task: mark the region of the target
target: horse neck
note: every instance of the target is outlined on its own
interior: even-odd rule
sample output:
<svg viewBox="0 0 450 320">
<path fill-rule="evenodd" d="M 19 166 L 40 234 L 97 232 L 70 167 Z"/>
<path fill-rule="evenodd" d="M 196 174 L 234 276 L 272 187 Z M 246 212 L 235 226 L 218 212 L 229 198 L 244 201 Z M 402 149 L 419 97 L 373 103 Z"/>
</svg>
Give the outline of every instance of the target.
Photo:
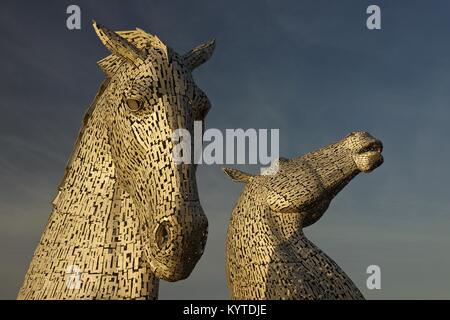
<svg viewBox="0 0 450 320">
<path fill-rule="evenodd" d="M 237 219 L 245 219 L 252 222 L 250 223 L 257 228 L 263 227 L 267 229 L 267 233 L 270 234 L 271 241 L 277 242 L 289 239 L 299 232 L 302 233 L 303 223 L 302 215 L 294 213 L 277 213 L 272 211 L 259 197 L 265 197 L 264 193 L 261 192 L 259 185 L 256 184 L 252 185 L 246 185 L 233 212 L 233 216 Z"/>
<path fill-rule="evenodd" d="M 255 235 L 249 241 L 255 241 L 254 245 L 261 245 L 277 247 L 280 246 L 287 248 L 302 255 L 312 256 L 318 254 L 322 256 L 323 252 L 309 240 L 306 237 L 303 231 L 303 218 L 301 214 L 295 213 L 277 213 L 273 211 L 259 199 L 257 197 L 261 192 L 257 190 L 257 187 L 247 185 L 244 189 L 232 213 L 232 226 L 233 235 L 244 234 L 250 232 Z M 245 230 L 234 230 L 235 226 L 247 229 Z"/>
<path fill-rule="evenodd" d="M 299 280 L 314 279 L 318 283 L 327 283 L 332 290 L 330 292 L 346 299 L 359 299 L 363 298 L 359 290 L 341 268 L 326 254 L 306 237 L 303 231 L 304 223 L 301 214 L 289 213 L 275 213 L 258 197 L 262 192 L 247 185 L 242 193 L 232 213 L 232 217 L 227 236 L 227 281 L 233 297 L 240 299 L 247 299 L 248 288 L 240 286 L 239 281 L 246 284 L 248 273 L 240 271 L 247 267 L 254 268 L 249 270 L 255 275 L 261 289 L 266 290 L 269 280 L 273 275 L 270 264 L 274 264 L 277 278 L 288 281 L 294 276 L 289 271 L 296 270 L 302 270 Z M 260 267 L 259 272 L 255 273 L 255 266 Z M 286 267 L 280 267 L 280 263 Z M 234 280 L 239 283 L 233 284 Z"/>
<path fill-rule="evenodd" d="M 53 211 L 32 261 L 18 298 L 50 298 L 54 299 L 75 298 L 100 299 L 122 299 L 157 298 L 158 288 L 158 279 L 152 274 L 148 265 L 143 256 L 143 240 L 140 231 L 140 225 L 133 202 L 127 192 L 121 188 L 116 178 L 114 165 L 110 150 L 107 131 L 103 123 L 102 114 L 91 107 L 92 113 L 86 119 L 54 202 Z M 76 289 L 67 285 L 68 270 L 76 270 L 79 274 L 80 285 Z M 97 97 L 96 102 L 100 104 L 107 100 Z"/>
<path fill-rule="evenodd" d="M 306 237 L 303 231 L 303 219 L 301 214 L 295 213 L 277 213 L 273 211 L 267 206 L 256 200 L 255 195 L 259 194 L 255 190 L 249 189 L 244 191 L 233 212 L 234 225 L 244 226 L 245 230 L 239 230 L 236 234 L 246 234 L 250 232 L 255 236 L 250 237 L 251 244 L 245 243 L 241 243 L 245 246 L 252 247 L 262 245 L 266 247 L 275 248 L 274 254 L 279 256 L 275 260 L 287 263 L 297 263 L 301 261 L 304 266 L 318 277 L 323 277 L 323 270 L 329 269 L 345 276 L 345 275 L 335 262 L 319 248 Z"/>
<path fill-rule="evenodd" d="M 278 249 L 274 250 L 280 254 L 275 260 L 283 261 L 288 264 L 293 263 L 297 264 L 316 279 L 322 279 L 327 282 L 331 274 L 336 284 L 336 290 L 340 292 L 344 297 L 348 294 L 353 294 L 358 297 L 362 295 L 351 280 L 332 258 L 331 258 L 305 236 L 303 229 L 304 227 L 304 219 L 300 213 L 278 213 L 274 212 L 267 207 L 265 207 L 261 216 L 268 225 L 272 232 L 273 246 Z"/>
</svg>

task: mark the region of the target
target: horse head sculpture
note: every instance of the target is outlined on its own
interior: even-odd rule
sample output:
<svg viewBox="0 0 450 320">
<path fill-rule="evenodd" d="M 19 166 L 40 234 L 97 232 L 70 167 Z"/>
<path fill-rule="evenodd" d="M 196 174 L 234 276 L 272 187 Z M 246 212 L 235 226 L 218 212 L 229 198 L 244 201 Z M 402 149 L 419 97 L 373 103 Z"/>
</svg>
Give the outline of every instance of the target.
<svg viewBox="0 0 450 320">
<path fill-rule="evenodd" d="M 193 133 L 194 121 L 202 121 L 210 108 L 209 99 L 193 80 L 192 71 L 210 58 L 216 43 L 211 41 L 197 47 L 183 55 L 178 54 L 157 37 L 139 29 L 130 31 L 114 32 L 94 22 L 94 29 L 101 41 L 112 54 L 98 63 L 107 76 L 86 116 L 73 153 L 55 199 L 53 211 L 35 254 L 18 298 L 157 298 L 158 278 L 176 282 L 189 276 L 203 252 L 206 241 L 208 224 L 198 196 L 194 164 L 176 163 L 171 155 L 175 144 L 173 132 L 178 129 L 186 129 Z M 80 274 L 80 288 L 73 290 L 60 284 L 66 280 L 67 268 L 75 264 Z"/>
</svg>

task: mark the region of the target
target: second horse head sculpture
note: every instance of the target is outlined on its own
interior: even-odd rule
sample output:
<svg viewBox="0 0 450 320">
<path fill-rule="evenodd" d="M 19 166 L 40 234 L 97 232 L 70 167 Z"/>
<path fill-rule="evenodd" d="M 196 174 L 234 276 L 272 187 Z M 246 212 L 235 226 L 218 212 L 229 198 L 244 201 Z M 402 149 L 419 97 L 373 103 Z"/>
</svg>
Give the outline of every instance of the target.
<svg viewBox="0 0 450 320">
<path fill-rule="evenodd" d="M 228 230 L 226 248 L 228 285 L 232 299 L 363 299 L 362 294 L 350 279 L 335 262 L 306 238 L 303 232 L 304 228 L 316 222 L 324 214 L 333 198 L 360 172 L 370 172 L 383 163 L 381 142 L 365 132 L 355 132 L 338 142 L 292 160 L 280 159 L 275 165 L 276 173 L 254 176 L 235 169 L 224 168 L 225 172 L 234 180 L 245 183 L 245 187 L 232 213 L 231 220 Z"/>
</svg>

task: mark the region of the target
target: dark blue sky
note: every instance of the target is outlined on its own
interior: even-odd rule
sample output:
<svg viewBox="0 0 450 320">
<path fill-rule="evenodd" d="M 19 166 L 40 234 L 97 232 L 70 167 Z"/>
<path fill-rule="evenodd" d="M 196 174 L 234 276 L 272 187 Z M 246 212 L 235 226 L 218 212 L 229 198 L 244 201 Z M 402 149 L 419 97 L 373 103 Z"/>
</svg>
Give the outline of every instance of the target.
<svg viewBox="0 0 450 320">
<path fill-rule="evenodd" d="M 450 3 L 446 1 L 364 1 L 360 0 L 312 1 L 29 1 L 2 1 L 0 16 L 0 212 L 0 298 L 14 298 L 50 212 L 50 205 L 70 154 L 84 114 L 104 77 L 95 62 L 108 54 L 91 28 L 90 21 L 94 19 L 114 30 L 126 30 L 138 27 L 157 35 L 180 54 L 211 38 L 217 38 L 217 48 L 211 60 L 195 72 L 196 83 L 208 94 L 213 107 L 207 118 L 207 128 L 279 128 L 281 156 L 294 157 L 335 141 L 354 130 L 366 130 L 384 142 L 385 164 L 370 175 L 360 175 L 336 198 L 323 218 L 307 230 L 308 236 L 342 266 L 368 298 L 450 298 L 450 258 L 447 253 L 450 245 L 450 201 L 448 193 L 450 147 L 448 140 L 450 133 Z M 210 222 L 210 234 L 204 256 L 189 279 L 178 283 L 161 283 L 160 298 L 227 298 L 224 268 L 224 240 L 229 217 L 242 186 L 230 182 L 217 166 L 199 166 L 198 175 L 200 197 Z M 371 264 L 380 265 L 382 273 L 382 290 L 368 291 L 365 286 L 366 268 Z M 69 31 L 66 27 L 66 9 L 69 4 L 78 4 L 82 11 L 82 31 Z M 380 5 L 382 12 L 382 30 L 370 31 L 366 28 L 366 7 L 371 4 Z"/>
</svg>

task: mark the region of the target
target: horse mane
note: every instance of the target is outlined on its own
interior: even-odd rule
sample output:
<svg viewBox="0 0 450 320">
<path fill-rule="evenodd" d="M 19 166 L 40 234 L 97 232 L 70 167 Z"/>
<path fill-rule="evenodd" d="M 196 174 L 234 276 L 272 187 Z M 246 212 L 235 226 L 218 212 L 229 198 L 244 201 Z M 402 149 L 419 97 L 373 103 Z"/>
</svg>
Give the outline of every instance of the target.
<svg viewBox="0 0 450 320">
<path fill-rule="evenodd" d="M 66 165 L 65 171 L 63 177 L 58 185 L 57 192 L 58 190 L 57 198 L 59 195 L 59 193 L 64 182 L 65 181 L 71 167 L 74 159 L 77 153 L 76 152 L 78 149 L 81 141 L 81 137 L 83 136 L 85 129 L 87 123 L 95 108 L 100 97 L 106 89 L 110 81 L 109 77 L 102 82 L 98 91 L 93 101 L 88 109 L 83 116 L 83 120 L 81 129 L 79 130 L 73 150 Z"/>
</svg>

